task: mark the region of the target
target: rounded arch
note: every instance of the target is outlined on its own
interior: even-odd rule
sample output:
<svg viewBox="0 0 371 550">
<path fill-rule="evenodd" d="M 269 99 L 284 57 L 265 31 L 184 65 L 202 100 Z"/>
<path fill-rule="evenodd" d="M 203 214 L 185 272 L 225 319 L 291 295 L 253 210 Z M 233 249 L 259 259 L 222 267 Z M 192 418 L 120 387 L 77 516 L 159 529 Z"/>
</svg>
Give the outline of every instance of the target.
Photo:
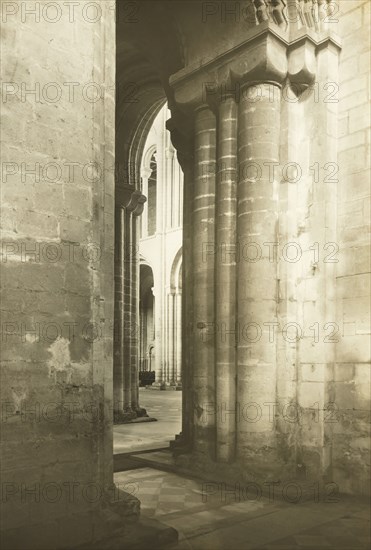
<svg viewBox="0 0 371 550">
<path fill-rule="evenodd" d="M 150 263 L 145 260 L 144 261 L 140 260 L 140 298 L 145 297 L 149 291 L 154 285 L 154 274 L 153 269 L 150 264 Z"/>
<path fill-rule="evenodd" d="M 151 144 L 144 152 L 142 162 L 142 166 L 140 167 L 150 170 L 150 166 L 152 157 L 156 153 L 157 149 L 157 145 L 155 144 Z"/>
<path fill-rule="evenodd" d="M 182 270 L 182 248 L 181 246 L 175 255 L 172 265 L 171 269 L 170 278 L 170 287 L 172 291 L 180 290 L 182 287 L 181 281 L 182 277 L 181 278 Z"/>
<path fill-rule="evenodd" d="M 148 266 L 153 272 L 153 269 L 149 261 L 140 253 L 139 258 L 140 267 L 141 265 L 145 265 Z"/>
<path fill-rule="evenodd" d="M 158 2 L 139 2 L 137 20 L 134 26 L 126 17 L 118 17 L 116 32 L 117 40 L 116 73 L 116 183 L 120 197 L 124 191 L 125 203 L 134 190 L 140 190 L 140 172 L 145 142 L 151 127 L 158 113 L 166 101 L 173 102 L 173 93 L 169 84 L 169 77 L 184 67 L 184 36 L 180 30 L 176 13 L 169 4 Z"/>
</svg>

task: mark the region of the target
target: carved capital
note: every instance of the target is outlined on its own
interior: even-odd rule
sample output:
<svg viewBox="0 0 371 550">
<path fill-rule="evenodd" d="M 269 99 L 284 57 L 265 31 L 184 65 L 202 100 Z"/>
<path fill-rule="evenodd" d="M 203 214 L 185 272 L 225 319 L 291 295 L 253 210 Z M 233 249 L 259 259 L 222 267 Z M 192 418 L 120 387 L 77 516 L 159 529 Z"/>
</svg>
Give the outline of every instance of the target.
<svg viewBox="0 0 371 550">
<path fill-rule="evenodd" d="M 152 172 L 152 170 L 150 168 L 144 167 L 141 170 L 141 177 L 144 178 L 148 179 L 150 176 Z"/>
<path fill-rule="evenodd" d="M 188 118 L 178 109 L 172 109 L 172 117 L 167 121 L 166 126 L 170 133 L 172 143 L 177 152 L 177 158 L 180 165 L 185 172 L 188 163 L 192 162 L 193 148 L 193 142 L 192 121 L 188 116 Z"/>
<path fill-rule="evenodd" d="M 132 212 L 134 216 L 138 216 L 142 214 L 144 206 L 144 202 L 145 203 L 147 199 L 140 191 L 137 190 L 132 193 L 130 200 L 127 206 L 126 205 L 127 210 Z"/>
<path fill-rule="evenodd" d="M 260 8 L 259 24 L 247 31 L 245 41 L 219 56 L 207 60 L 201 65 L 188 66 L 170 77 L 170 84 L 174 92 L 174 98 L 177 108 L 185 114 L 187 118 L 192 119 L 195 109 L 206 104 L 215 111 L 220 101 L 231 95 L 239 102 L 241 86 L 262 83 L 270 83 L 280 86 L 289 78 L 298 94 L 312 84 L 315 79 L 317 62 L 316 57 L 320 48 L 334 46 L 340 50 L 339 42 L 336 36 L 327 32 L 317 32 L 315 25 L 316 19 L 311 20 L 308 15 L 305 26 L 302 22 L 292 33 L 285 21 L 285 11 L 278 10 L 277 0 L 253 0 L 255 6 Z M 286 0 L 285 8 L 294 6 L 293 1 Z M 302 11 L 294 12 L 300 20 Z M 273 12 L 276 13 L 272 22 Z M 317 7 L 320 1 L 316 0 Z"/>
<path fill-rule="evenodd" d="M 175 153 L 173 149 L 169 148 L 168 147 L 165 151 L 165 155 L 167 159 L 173 159 L 174 157 L 174 153 Z"/>
<path fill-rule="evenodd" d="M 267 21 L 249 30 L 245 41 L 232 49 L 219 56 L 207 61 L 202 65 L 190 66 L 178 72 L 170 78 L 170 84 L 174 91 L 174 96 L 177 107 L 189 117 L 193 117 L 194 110 L 206 104 L 214 111 L 221 100 L 232 94 L 238 102 L 241 86 L 248 82 L 271 82 L 281 85 L 286 78 L 288 69 L 287 48 L 289 38 L 287 32 Z"/>
<path fill-rule="evenodd" d="M 134 190 L 126 188 L 119 188 L 116 192 L 116 208 L 125 208 L 135 216 L 142 214 L 145 203 L 147 199 L 139 190 Z"/>
<path fill-rule="evenodd" d="M 290 49 L 289 56 L 288 77 L 294 92 L 299 95 L 309 86 L 315 81 L 316 69 L 316 48 L 314 43 L 306 40 L 295 45 Z"/>
</svg>

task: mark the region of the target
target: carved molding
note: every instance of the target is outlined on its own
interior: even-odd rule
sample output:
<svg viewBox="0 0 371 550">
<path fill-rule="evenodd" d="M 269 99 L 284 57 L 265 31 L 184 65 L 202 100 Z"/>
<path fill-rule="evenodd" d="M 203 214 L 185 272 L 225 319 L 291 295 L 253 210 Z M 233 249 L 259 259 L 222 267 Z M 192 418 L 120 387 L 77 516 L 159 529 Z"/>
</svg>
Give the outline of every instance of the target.
<svg viewBox="0 0 371 550">
<path fill-rule="evenodd" d="M 314 30 L 317 32 L 325 31 L 335 11 L 334 4 L 334 0 L 251 0 L 255 16 L 255 23 L 257 26 L 263 23 L 268 22 L 272 23 L 283 29 L 298 29 L 305 28 Z"/>
</svg>

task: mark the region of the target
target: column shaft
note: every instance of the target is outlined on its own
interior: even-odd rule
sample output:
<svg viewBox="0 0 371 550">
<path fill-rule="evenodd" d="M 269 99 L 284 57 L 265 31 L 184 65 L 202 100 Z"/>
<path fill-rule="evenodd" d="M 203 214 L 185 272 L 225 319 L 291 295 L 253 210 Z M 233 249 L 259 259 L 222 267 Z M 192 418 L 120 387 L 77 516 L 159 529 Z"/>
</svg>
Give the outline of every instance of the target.
<svg viewBox="0 0 371 550">
<path fill-rule="evenodd" d="M 235 453 L 236 429 L 236 327 L 236 228 L 237 200 L 236 196 L 237 186 L 237 107 L 234 97 L 227 97 L 219 106 L 218 158 L 217 171 L 216 214 L 216 248 L 217 252 L 216 261 L 216 325 L 217 329 L 216 348 L 216 392 L 217 414 L 216 418 L 217 428 L 216 453 L 218 461 L 229 462 L 233 460 Z"/>
<path fill-rule="evenodd" d="M 194 365 L 193 358 L 193 329 L 193 265 L 192 242 L 192 200 L 195 186 L 194 177 L 194 167 L 193 158 L 191 157 L 184 163 L 183 212 L 182 267 L 182 314 L 181 331 L 182 349 L 181 356 L 182 400 L 182 437 L 185 442 L 190 445 L 193 443 L 193 437 L 194 427 L 193 418 L 194 414 L 193 397 L 193 369 Z"/>
<path fill-rule="evenodd" d="M 131 331 L 132 327 L 131 310 L 131 275 L 132 253 L 133 249 L 132 240 L 132 234 L 131 213 L 128 211 L 125 212 L 125 225 L 127 237 L 124 242 L 124 374 L 123 372 L 124 382 L 123 396 L 124 404 L 124 412 L 131 412 Z"/>
<path fill-rule="evenodd" d="M 139 242 L 138 237 L 138 217 L 133 214 L 131 219 L 132 241 L 131 276 L 131 323 L 130 327 L 131 341 L 131 362 L 130 366 L 131 374 L 130 380 L 131 390 L 131 408 L 136 412 L 139 408 L 138 398 L 139 390 L 138 359 L 139 343 L 139 261 L 138 246 Z"/>
<path fill-rule="evenodd" d="M 115 212 L 115 284 L 114 321 L 114 356 L 113 379 L 114 413 L 118 420 L 118 418 L 123 409 L 124 366 L 124 271 L 124 261 L 125 211 L 120 207 L 116 207 Z"/>
<path fill-rule="evenodd" d="M 210 413 L 210 407 L 214 408 L 215 404 L 215 293 L 214 282 L 215 258 L 214 254 L 215 240 L 215 183 L 216 127 L 215 114 L 207 107 L 202 107 L 196 110 L 195 117 L 195 183 L 193 201 L 193 293 L 194 299 L 193 336 L 193 390 L 195 399 L 194 408 L 195 450 L 214 455 L 215 441 L 215 414 Z M 206 253 L 211 249 L 212 253 Z"/>
<path fill-rule="evenodd" d="M 264 403 L 274 402 L 276 393 L 276 342 L 270 338 L 270 329 L 277 319 L 277 264 L 269 255 L 270 248 L 263 243 L 274 243 L 277 239 L 278 209 L 278 183 L 271 174 L 269 163 L 279 163 L 280 95 L 279 87 L 263 82 L 256 86 L 246 87 L 243 91 L 239 108 L 239 169 L 237 239 L 239 251 L 237 293 L 239 338 L 238 345 L 238 367 L 237 400 L 241 408 L 238 425 L 238 448 L 240 456 L 249 449 L 254 451 L 269 443 L 274 433 L 274 424 L 269 416 L 269 409 Z M 245 405 L 255 403 L 255 407 L 246 409 Z M 260 92 L 257 99 L 256 89 L 258 85 Z"/>
<path fill-rule="evenodd" d="M 174 296 L 171 292 L 168 295 L 168 369 L 167 378 L 166 382 L 173 383 L 174 379 Z"/>
<path fill-rule="evenodd" d="M 181 335 L 182 313 L 182 295 L 178 292 L 176 295 L 176 321 L 175 328 L 176 350 L 176 357 L 174 371 L 174 380 L 177 385 L 181 382 L 181 368 L 182 346 Z"/>
<path fill-rule="evenodd" d="M 141 237 L 143 238 L 148 236 L 148 205 L 147 203 L 144 207 L 143 212 L 141 218 L 142 230 Z M 141 175 L 142 179 L 142 191 L 145 196 L 148 197 L 148 179 L 152 171 L 147 168 L 147 169 L 143 170 Z"/>
</svg>

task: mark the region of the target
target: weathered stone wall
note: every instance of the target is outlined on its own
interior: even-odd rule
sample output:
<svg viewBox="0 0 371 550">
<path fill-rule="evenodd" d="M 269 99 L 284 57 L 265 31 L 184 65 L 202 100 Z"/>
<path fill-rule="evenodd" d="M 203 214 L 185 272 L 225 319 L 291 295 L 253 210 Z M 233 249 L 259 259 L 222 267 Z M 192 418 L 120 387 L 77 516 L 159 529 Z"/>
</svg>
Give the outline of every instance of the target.
<svg viewBox="0 0 371 550">
<path fill-rule="evenodd" d="M 337 194 L 337 219 L 337 240 L 339 248 L 339 261 L 336 272 L 337 321 L 340 327 L 341 337 L 336 347 L 336 361 L 334 367 L 334 377 L 329 389 L 331 397 L 339 410 L 338 422 L 332 424 L 333 440 L 332 458 L 333 462 L 333 478 L 346 490 L 352 492 L 368 491 L 369 484 L 370 451 L 369 442 L 370 372 L 370 318 L 369 314 L 370 272 L 369 232 L 370 228 L 370 43 L 370 3 L 362 0 L 341 2 L 341 14 L 339 26 L 339 33 L 342 39 L 342 50 L 340 58 L 339 75 L 338 160 L 339 167 Z"/>
<path fill-rule="evenodd" d="M 5 441 L 2 458 L 3 549 L 73 547 L 96 538 L 102 530 L 102 509 L 114 494 L 112 486 L 112 383 L 114 139 L 115 22 L 111 2 L 76 2 L 74 7 L 63 2 L 20 2 L 2 2 L 2 123 L 4 144 L 2 150 L 2 342 L 1 384 L 2 388 L 2 434 Z"/>
</svg>

